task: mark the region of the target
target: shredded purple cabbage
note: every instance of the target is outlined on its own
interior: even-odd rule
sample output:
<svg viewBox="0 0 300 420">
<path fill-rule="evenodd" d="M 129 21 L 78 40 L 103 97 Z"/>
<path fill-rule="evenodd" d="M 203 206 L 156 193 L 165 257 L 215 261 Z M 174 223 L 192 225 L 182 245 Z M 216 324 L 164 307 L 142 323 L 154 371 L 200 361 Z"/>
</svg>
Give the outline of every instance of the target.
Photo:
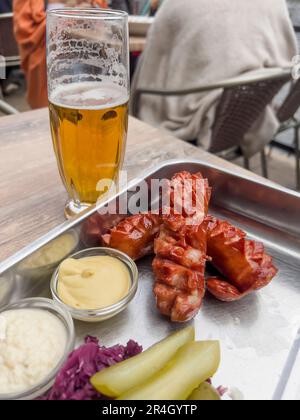
<svg viewBox="0 0 300 420">
<path fill-rule="evenodd" d="M 90 378 L 96 373 L 105 368 L 134 356 L 142 352 L 142 347 L 132 340 L 129 341 L 126 346 L 117 345 L 109 348 L 101 347 L 97 338 L 89 336 L 85 338 L 85 344 L 80 347 L 69 355 L 68 359 L 63 367 L 57 376 L 53 387 L 48 394 L 41 398 L 43 400 L 93 400 L 106 399 L 108 398 L 98 393 L 93 387 L 90 382 Z"/>
</svg>

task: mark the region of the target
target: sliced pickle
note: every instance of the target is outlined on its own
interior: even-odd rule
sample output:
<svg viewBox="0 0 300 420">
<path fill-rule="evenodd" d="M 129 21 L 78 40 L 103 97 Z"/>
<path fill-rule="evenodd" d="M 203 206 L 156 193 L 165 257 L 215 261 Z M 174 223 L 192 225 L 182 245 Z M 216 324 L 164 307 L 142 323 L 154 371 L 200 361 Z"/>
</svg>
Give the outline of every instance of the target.
<svg viewBox="0 0 300 420">
<path fill-rule="evenodd" d="M 153 346 L 147 350 L 140 354 L 106 369 L 102 370 L 91 378 L 91 382 L 95 389 L 102 394 L 109 397 L 117 397 L 131 389 L 145 382 L 163 368 L 171 358 L 175 355 L 179 348 L 189 342 L 193 342 L 195 335 L 194 327 L 188 327 L 179 331 Z"/>
<path fill-rule="evenodd" d="M 124 400 L 186 400 L 197 387 L 215 374 L 220 364 L 220 347 L 219 342 L 212 341 L 206 342 L 192 342 L 185 345 L 179 349 L 174 358 L 169 361 L 166 366 L 153 377 L 147 381 L 122 395 L 117 399 Z"/>
<path fill-rule="evenodd" d="M 188 400 L 201 401 L 214 401 L 221 400 L 221 398 L 219 394 L 215 388 L 210 384 L 207 382 L 203 382 L 199 387 L 194 390 L 188 399 Z"/>
</svg>

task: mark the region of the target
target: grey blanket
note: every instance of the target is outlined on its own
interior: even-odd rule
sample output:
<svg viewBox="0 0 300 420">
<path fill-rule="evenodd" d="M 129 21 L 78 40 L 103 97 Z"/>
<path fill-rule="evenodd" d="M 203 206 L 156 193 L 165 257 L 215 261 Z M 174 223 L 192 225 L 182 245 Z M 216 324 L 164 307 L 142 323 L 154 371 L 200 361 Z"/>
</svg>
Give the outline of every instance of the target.
<svg viewBox="0 0 300 420">
<path fill-rule="evenodd" d="M 165 0 L 149 33 L 146 48 L 132 85 L 133 93 L 138 86 L 157 89 L 183 89 L 208 84 L 266 68 L 287 67 L 297 52 L 296 38 L 290 20 L 285 0 Z M 212 92 L 179 97 L 167 97 L 143 96 L 138 116 L 146 122 L 169 130 L 176 136 L 184 140 L 198 139 L 198 144 L 206 149 L 210 146 L 211 127 L 214 121 L 216 107 L 223 91 Z M 255 124 L 242 143 L 246 155 L 251 156 L 271 140 L 278 127 L 278 123 L 274 111 L 269 107 L 262 119 Z"/>
</svg>

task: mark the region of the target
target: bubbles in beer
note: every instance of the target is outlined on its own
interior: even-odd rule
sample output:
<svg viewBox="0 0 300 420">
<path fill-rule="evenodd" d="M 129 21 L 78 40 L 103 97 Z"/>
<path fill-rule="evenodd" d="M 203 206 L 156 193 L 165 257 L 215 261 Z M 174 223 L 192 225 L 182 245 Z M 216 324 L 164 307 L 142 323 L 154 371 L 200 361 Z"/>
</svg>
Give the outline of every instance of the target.
<svg viewBox="0 0 300 420">
<path fill-rule="evenodd" d="M 128 91 L 115 85 L 96 82 L 82 82 L 58 87 L 52 94 L 50 98 L 50 116 L 53 141 L 61 176 L 71 197 L 83 203 L 91 204 L 96 202 L 99 197 L 96 186 L 101 179 L 115 180 L 123 161 L 128 123 Z"/>
</svg>

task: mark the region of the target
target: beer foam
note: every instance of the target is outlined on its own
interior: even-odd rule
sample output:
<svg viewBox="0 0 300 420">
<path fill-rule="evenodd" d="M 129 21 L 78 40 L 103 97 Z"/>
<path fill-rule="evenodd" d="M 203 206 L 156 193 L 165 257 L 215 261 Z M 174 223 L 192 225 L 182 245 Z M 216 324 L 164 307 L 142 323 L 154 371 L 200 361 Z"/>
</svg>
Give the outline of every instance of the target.
<svg viewBox="0 0 300 420">
<path fill-rule="evenodd" d="M 129 101 L 129 96 L 127 90 L 123 87 L 111 83 L 93 82 L 79 82 L 57 87 L 50 96 L 50 102 L 55 105 L 67 108 L 86 109 L 104 109 L 108 107 L 116 107 L 124 104 Z"/>
</svg>

